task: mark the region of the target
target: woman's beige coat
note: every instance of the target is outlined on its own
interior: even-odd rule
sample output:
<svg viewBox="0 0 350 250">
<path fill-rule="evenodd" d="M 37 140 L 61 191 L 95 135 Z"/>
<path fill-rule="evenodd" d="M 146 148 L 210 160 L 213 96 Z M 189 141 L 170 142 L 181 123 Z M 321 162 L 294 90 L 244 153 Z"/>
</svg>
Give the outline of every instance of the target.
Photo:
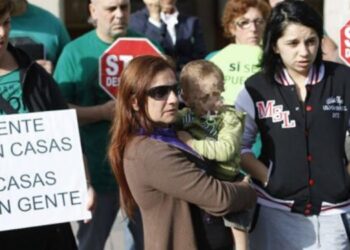
<svg viewBox="0 0 350 250">
<path fill-rule="evenodd" d="M 131 191 L 141 211 L 144 231 L 144 242 L 146 250 L 188 250 L 197 249 L 196 240 L 190 212 L 190 203 L 194 204 L 211 214 L 217 216 L 222 216 L 230 212 L 242 210 L 253 206 L 255 202 L 255 191 L 246 185 L 219 181 L 209 176 L 186 157 L 182 151 L 167 144 L 150 138 L 138 136 L 129 143 L 124 155 L 124 167 L 127 180 Z"/>
</svg>

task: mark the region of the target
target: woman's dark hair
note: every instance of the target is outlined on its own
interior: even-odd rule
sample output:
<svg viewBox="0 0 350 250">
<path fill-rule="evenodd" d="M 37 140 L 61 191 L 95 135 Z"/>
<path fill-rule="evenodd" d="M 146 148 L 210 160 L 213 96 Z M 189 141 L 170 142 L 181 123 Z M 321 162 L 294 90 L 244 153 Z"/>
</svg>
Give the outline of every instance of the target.
<svg viewBox="0 0 350 250">
<path fill-rule="evenodd" d="M 262 70 L 268 77 L 272 78 L 276 71 L 280 70 L 283 66 L 280 56 L 274 50 L 278 39 L 282 36 L 287 26 L 291 23 L 299 24 L 311 28 L 316 32 L 320 42 L 315 62 L 318 67 L 321 64 L 322 58 L 321 41 L 323 37 L 323 23 L 321 18 L 315 10 L 303 1 L 297 0 L 285 0 L 274 7 L 267 21 L 266 27 L 263 38 L 263 55 L 261 61 L 261 66 Z"/>
</svg>

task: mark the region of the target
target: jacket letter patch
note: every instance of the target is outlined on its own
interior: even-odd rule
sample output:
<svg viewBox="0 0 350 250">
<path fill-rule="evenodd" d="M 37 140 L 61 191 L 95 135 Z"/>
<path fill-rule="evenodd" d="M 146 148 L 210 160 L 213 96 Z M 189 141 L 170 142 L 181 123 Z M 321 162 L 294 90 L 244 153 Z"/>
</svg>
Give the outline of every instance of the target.
<svg viewBox="0 0 350 250">
<path fill-rule="evenodd" d="M 266 102 L 266 105 L 263 101 L 257 102 L 256 101 L 256 105 L 258 112 L 259 119 L 263 119 L 272 118 L 272 123 L 277 123 L 282 122 L 281 127 L 284 128 L 292 128 L 296 127 L 296 123 L 295 120 L 291 120 L 289 119 L 290 111 L 283 111 L 283 105 L 275 105 L 275 100 L 270 100 Z"/>
</svg>

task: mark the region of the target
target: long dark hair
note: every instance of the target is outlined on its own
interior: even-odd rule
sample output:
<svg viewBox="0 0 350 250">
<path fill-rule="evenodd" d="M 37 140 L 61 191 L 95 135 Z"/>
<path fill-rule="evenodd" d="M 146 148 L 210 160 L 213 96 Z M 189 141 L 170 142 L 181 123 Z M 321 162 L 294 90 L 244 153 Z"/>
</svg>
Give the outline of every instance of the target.
<svg viewBox="0 0 350 250">
<path fill-rule="evenodd" d="M 171 64 L 164 58 L 152 56 L 140 56 L 132 60 L 122 73 L 117 96 L 116 107 L 116 113 L 111 130 L 111 139 L 109 147 L 108 154 L 112 169 L 118 182 L 121 193 L 121 205 L 128 216 L 132 217 L 136 204 L 126 179 L 123 162 L 124 152 L 128 142 L 137 134 L 140 127 L 149 134 L 154 129 L 154 125 L 147 115 L 147 97 L 146 93 L 156 75 L 162 71 L 171 70 L 175 73 Z M 133 109 L 132 101 L 136 99 L 139 109 L 137 112 Z"/>
<path fill-rule="evenodd" d="M 273 9 L 270 16 L 267 21 L 266 27 L 263 38 L 263 54 L 261 62 L 261 67 L 264 73 L 270 78 L 272 78 L 276 71 L 280 70 L 284 66 L 279 56 L 274 49 L 278 39 L 282 36 L 287 25 L 291 23 L 300 24 L 312 28 L 316 32 L 320 42 L 316 58 L 314 63 L 318 66 L 322 63 L 322 58 L 321 41 L 323 37 L 323 25 L 321 17 L 318 14 L 313 8 L 303 1 L 297 0 L 286 0 L 276 5 Z"/>
</svg>

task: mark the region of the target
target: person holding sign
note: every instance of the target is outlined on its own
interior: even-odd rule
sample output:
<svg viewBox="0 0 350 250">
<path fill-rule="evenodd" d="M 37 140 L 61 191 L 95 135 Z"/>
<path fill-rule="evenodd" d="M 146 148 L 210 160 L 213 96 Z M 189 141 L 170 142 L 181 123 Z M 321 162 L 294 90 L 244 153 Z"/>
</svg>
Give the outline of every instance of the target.
<svg viewBox="0 0 350 250">
<path fill-rule="evenodd" d="M 79 249 L 102 250 L 108 237 L 119 208 L 118 189 L 106 156 L 106 149 L 109 138 L 108 132 L 114 115 L 115 102 L 102 88 L 99 84 L 98 59 L 118 37 L 142 37 L 136 33 L 128 29 L 128 23 L 130 12 L 130 0 L 91 0 L 89 7 L 91 16 L 96 28 L 66 45 L 56 65 L 54 76 L 65 98 L 69 104 L 70 108 L 76 108 L 84 152 L 86 156 L 93 186 L 97 194 L 96 206 L 92 220 L 89 224 L 80 223 L 78 233 Z"/>
<path fill-rule="evenodd" d="M 240 145 L 244 122 L 244 114 L 235 110 L 232 106 L 223 105 L 221 94 L 224 89 L 224 77 L 222 72 L 214 63 L 204 60 L 198 60 L 188 63 L 182 70 L 180 76 L 180 83 L 183 91 L 182 93 L 183 99 L 188 107 L 180 110 L 177 124 L 179 130 L 178 135 L 181 140 L 206 159 L 214 161 L 218 164 L 208 171 L 215 177 L 221 180 L 228 181 L 237 181 L 242 180 L 242 175 L 240 172 Z M 244 211 L 239 213 L 230 214 L 224 217 L 225 224 L 232 229 L 236 250 L 248 250 L 248 232 L 252 219 L 253 211 Z"/>
<path fill-rule="evenodd" d="M 215 248 L 210 238 L 217 232 L 206 233 L 205 222 L 200 213 L 199 207 L 212 215 L 221 216 L 234 211 L 238 211 L 252 207 L 255 203 L 255 193 L 247 181 L 236 183 L 220 181 L 207 175 L 204 169 L 210 166 L 197 153 L 177 138 L 176 133 L 172 126 L 176 120 L 179 102 L 178 95 L 180 90 L 175 75 L 175 69 L 163 58 L 151 56 L 141 56 L 132 60 L 122 74 L 116 109 L 118 116 L 114 118 L 111 141 L 109 148 L 109 158 L 121 190 L 123 207 L 128 216 L 132 216 L 137 204 L 141 211 L 144 229 L 145 249 L 150 250 L 179 249 L 232 249 L 232 242 L 217 241 Z M 215 222 L 209 218 L 205 217 L 208 225 Z"/>
<path fill-rule="evenodd" d="M 241 153 L 243 168 L 252 176 L 259 196 L 257 214 L 257 222 L 250 235 L 251 249 L 267 250 L 272 248 L 281 249 L 349 249 L 350 187 L 349 163 L 346 157 L 344 144 L 347 130 L 349 129 L 350 91 L 350 70 L 346 66 L 322 60 L 321 41 L 323 37 L 323 26 L 321 18 L 309 5 L 302 1 L 286 0 L 276 6 L 269 17 L 263 40 L 262 70 L 251 77 L 245 83 L 245 87 L 240 93 L 236 102 L 236 108 L 247 113 Z M 262 136 L 262 152 L 258 160 L 251 152 L 251 146 L 258 131 Z"/>
<path fill-rule="evenodd" d="M 192 60 L 204 58 L 207 52 L 202 29 L 198 18 L 193 16 L 186 15 L 178 11 L 176 7 L 176 0 L 143 0 L 146 7 L 132 14 L 130 20 L 129 25 L 131 29 L 141 34 L 143 34 L 150 39 L 157 41 L 164 49 L 165 53 L 166 54 L 173 58 L 177 66 L 177 71 L 180 71 L 183 66 Z"/>
<path fill-rule="evenodd" d="M 12 4 L 12 0 L 2 0 L 0 3 L 0 115 L 3 116 L 10 114 L 36 112 L 52 110 L 59 110 L 68 108 L 56 84 L 51 76 L 40 66 L 29 58 L 26 54 L 21 51 L 16 49 L 9 43 L 9 39 Z M 4 231 L 0 232 L 0 248 L 5 250 L 16 249 L 40 250 L 57 249 L 62 249 L 71 250 L 76 249 L 76 243 L 69 223 L 63 223 L 29 228 Z M 7 188 L 19 187 L 13 178 Z M 40 129 L 40 122 L 33 122 L 33 131 Z M 47 184 L 53 183 L 53 176 L 49 172 Z M 27 121 L 26 128 L 31 130 L 30 121 Z M 2 189 L 4 185 L 5 179 L 1 177 Z M 28 185 L 28 179 L 23 186 Z M 6 127 L 3 123 L 2 130 Z M 30 161 L 27 166 L 30 167 Z M 0 213 L 0 222 L 2 220 Z"/>
</svg>

